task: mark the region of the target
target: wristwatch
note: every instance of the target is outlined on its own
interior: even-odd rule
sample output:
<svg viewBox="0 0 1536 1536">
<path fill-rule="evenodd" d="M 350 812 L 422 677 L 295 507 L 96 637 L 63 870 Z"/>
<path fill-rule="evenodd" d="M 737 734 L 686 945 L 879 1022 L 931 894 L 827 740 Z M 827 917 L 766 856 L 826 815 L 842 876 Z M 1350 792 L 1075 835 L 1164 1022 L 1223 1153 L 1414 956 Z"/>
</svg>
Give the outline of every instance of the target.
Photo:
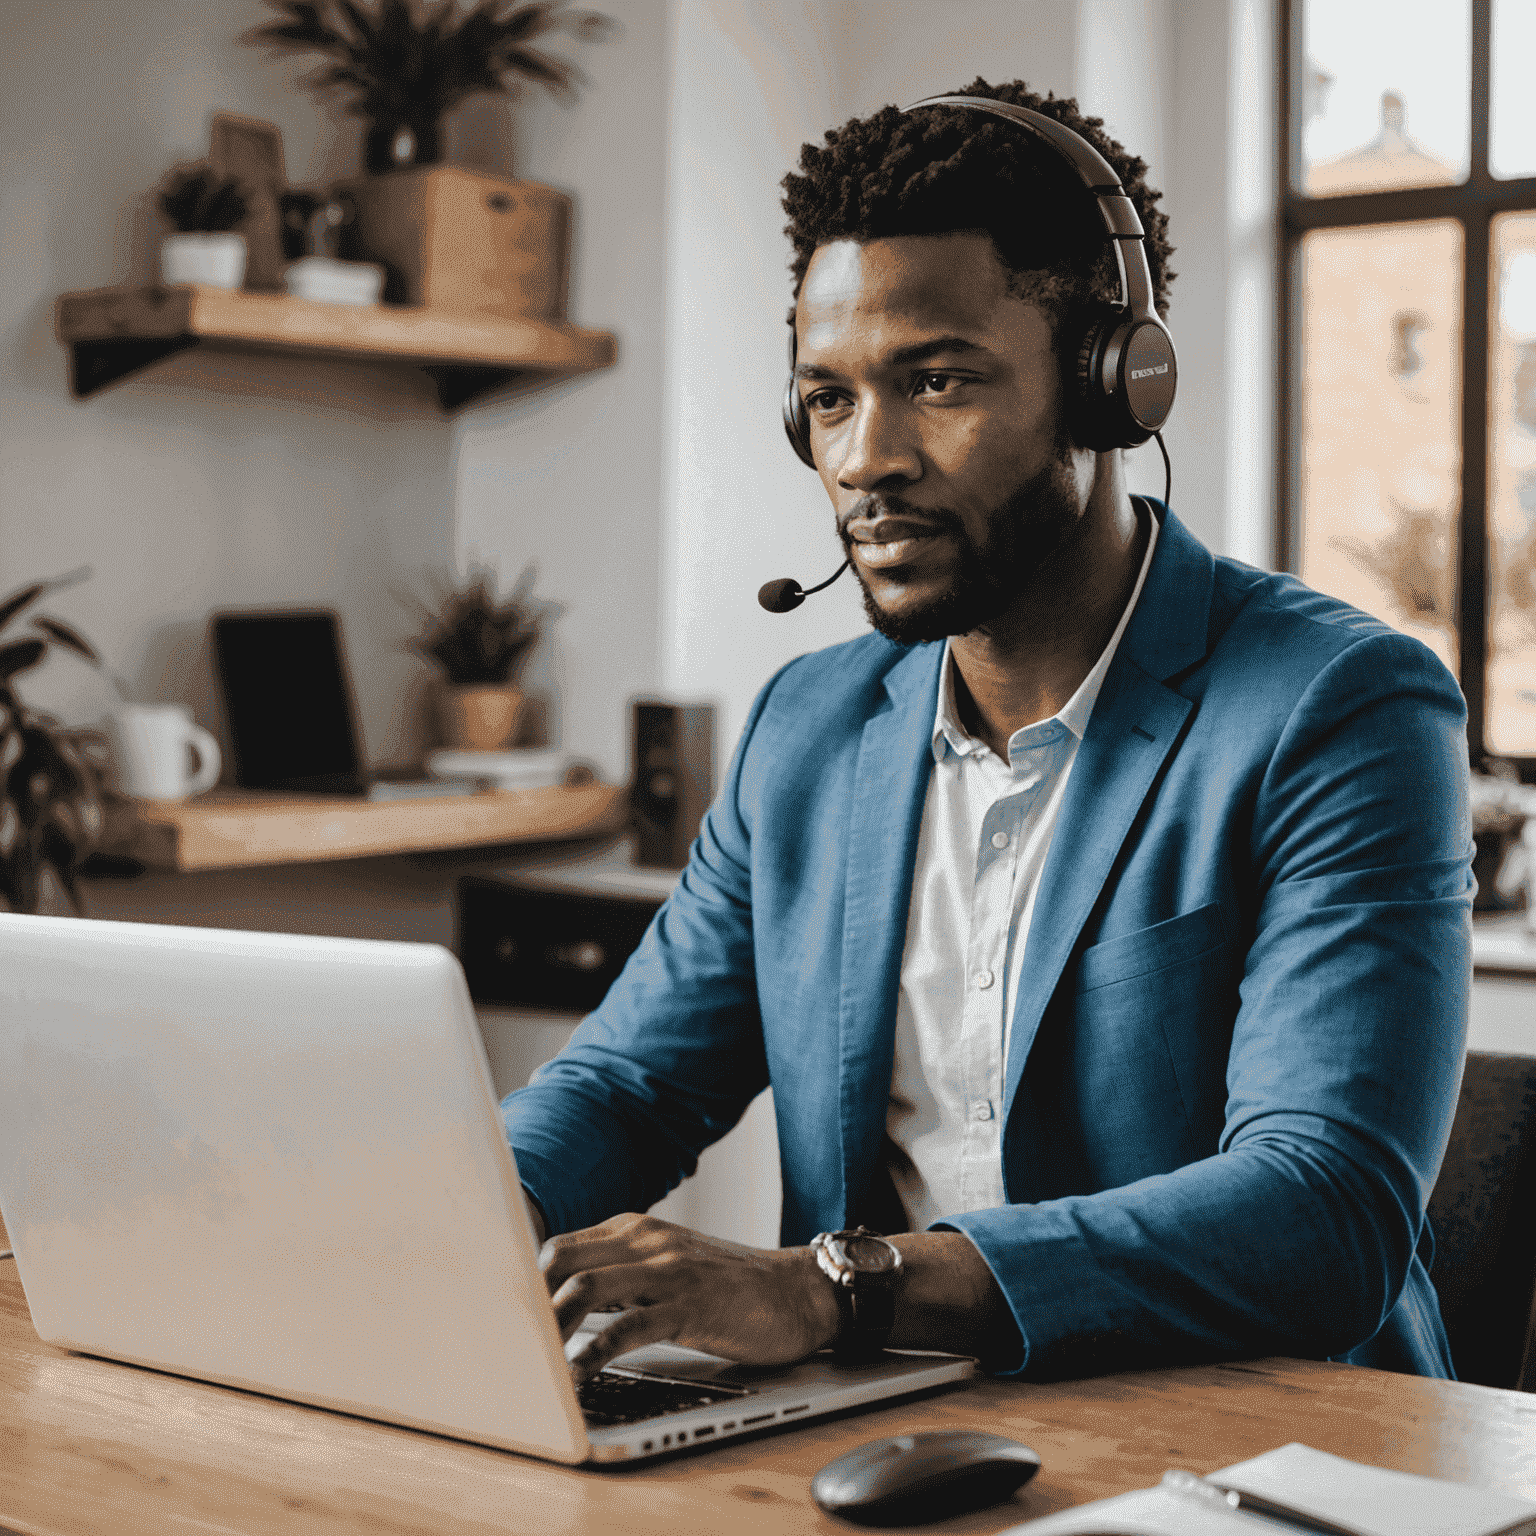
<svg viewBox="0 0 1536 1536">
<path fill-rule="evenodd" d="M 868 1361 L 880 1356 L 893 1326 L 896 1290 L 903 1275 L 902 1256 L 893 1244 L 862 1225 L 856 1229 L 817 1234 L 809 1244 L 823 1273 L 833 1282 L 842 1324 L 831 1347 L 835 1359 L 847 1362 Z"/>
</svg>

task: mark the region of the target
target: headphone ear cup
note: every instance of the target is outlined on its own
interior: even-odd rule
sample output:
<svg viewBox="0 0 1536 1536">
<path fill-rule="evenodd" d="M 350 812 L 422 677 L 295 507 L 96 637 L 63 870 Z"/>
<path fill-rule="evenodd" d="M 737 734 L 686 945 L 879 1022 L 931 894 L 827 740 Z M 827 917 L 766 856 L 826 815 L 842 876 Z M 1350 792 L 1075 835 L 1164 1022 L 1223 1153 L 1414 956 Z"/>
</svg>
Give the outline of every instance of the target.
<svg viewBox="0 0 1536 1536">
<path fill-rule="evenodd" d="M 1075 373 L 1076 398 L 1072 434 L 1080 446 L 1097 451 L 1136 447 L 1148 441 L 1168 417 L 1176 388 L 1177 370 L 1172 338 L 1158 320 L 1133 316 L 1116 307 L 1105 307 L 1088 327 L 1077 353 Z"/>
<path fill-rule="evenodd" d="M 816 468 L 810 442 L 809 424 L 802 400 L 792 373 L 787 382 L 782 405 L 782 417 L 787 438 L 798 456 L 807 467 Z"/>
<path fill-rule="evenodd" d="M 1104 386 L 1105 359 L 1121 318 L 1121 311 L 1102 305 L 1093 314 L 1086 327 L 1076 354 L 1072 380 L 1073 397 L 1069 423 L 1070 435 L 1079 446 L 1096 451 L 1106 451 L 1126 445 L 1121 441 L 1122 415 L 1114 396 L 1106 393 Z"/>
</svg>

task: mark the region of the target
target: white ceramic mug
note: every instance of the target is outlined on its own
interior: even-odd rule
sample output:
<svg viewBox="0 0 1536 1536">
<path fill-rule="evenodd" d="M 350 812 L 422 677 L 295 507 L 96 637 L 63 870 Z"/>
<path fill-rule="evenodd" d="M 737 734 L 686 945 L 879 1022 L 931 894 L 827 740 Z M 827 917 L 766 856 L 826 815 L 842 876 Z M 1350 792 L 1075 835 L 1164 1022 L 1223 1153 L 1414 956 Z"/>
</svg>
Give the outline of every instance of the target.
<svg viewBox="0 0 1536 1536">
<path fill-rule="evenodd" d="M 133 705 L 120 705 L 108 718 L 107 728 L 120 792 L 139 798 L 167 800 L 181 799 L 213 787 L 221 770 L 221 751 L 212 734 L 192 721 L 189 709 L 177 704 Z"/>
</svg>

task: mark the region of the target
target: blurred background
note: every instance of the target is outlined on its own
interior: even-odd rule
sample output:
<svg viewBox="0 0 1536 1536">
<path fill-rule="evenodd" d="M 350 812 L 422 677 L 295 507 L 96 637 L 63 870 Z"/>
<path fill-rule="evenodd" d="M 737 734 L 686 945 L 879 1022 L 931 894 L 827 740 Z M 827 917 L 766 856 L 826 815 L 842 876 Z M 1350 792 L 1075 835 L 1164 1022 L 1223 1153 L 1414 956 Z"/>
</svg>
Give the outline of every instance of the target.
<svg viewBox="0 0 1536 1536">
<path fill-rule="evenodd" d="M 100 667 L 62 641 L 15 682 L 29 707 L 87 728 L 122 702 L 178 706 L 228 746 L 208 622 L 221 609 L 321 609 L 339 616 L 364 768 L 419 766 L 440 738 L 432 660 L 421 652 L 419 598 L 481 572 L 536 572 L 536 642 L 519 661 L 537 719 L 521 745 L 556 751 L 613 787 L 649 782 L 631 703 L 637 696 L 714 708 L 676 719 L 714 747 L 705 777 L 715 783 L 758 687 L 788 658 L 865 631 L 854 585 L 843 582 L 787 617 L 763 613 L 754 594 L 771 577 L 821 581 L 841 558 L 823 491 L 786 446 L 780 424 L 789 287 L 777 183 L 807 142 L 846 118 L 988 77 L 1073 97 L 1148 164 L 1171 220 L 1180 395 L 1167 431 L 1176 513 L 1218 553 L 1298 574 L 1424 640 L 1458 673 L 1469 701 L 1471 760 L 1508 788 L 1492 813 L 1501 859 L 1535 805 L 1517 781 L 1536 779 L 1536 109 L 1522 76 L 1536 48 L 1536 8 L 1508 0 L 600 0 L 608 26 L 554 28 L 538 45 L 577 74 L 565 93 L 526 71 L 441 113 L 435 148 L 343 110 L 342 93 L 305 84 L 316 57 L 252 45 L 247 34 L 282 17 L 259 0 L 0 0 L 7 38 L 0 73 L 0 582 L 8 590 L 85 566 L 91 576 L 47 595 L 48 613 L 98 652 Z M 585 363 L 513 379 L 458 357 L 470 397 L 449 402 L 412 357 L 283 341 L 293 309 L 269 238 L 269 346 L 156 346 L 167 173 L 206 162 L 215 113 L 255 121 L 257 150 L 281 157 L 265 194 L 310 194 L 295 255 L 348 257 L 324 232 L 334 191 L 385 159 L 543 184 L 568 197 L 563 300 L 543 340 L 587 347 Z M 455 882 L 474 855 L 332 858 L 294 847 L 237 867 L 120 869 L 84 884 L 94 914 L 453 941 Z M 765 1104 L 717 1158 L 717 1191 L 671 1208 L 702 1225 L 767 1242 L 776 1218 L 771 1122 Z M 572 1017 L 481 1013 L 498 1088 L 511 1087 L 568 1035 Z M 86 392 L 69 325 L 132 366 L 107 387 Z M 1130 454 L 1131 488 L 1162 495 L 1156 448 Z M 303 321 L 369 335 L 368 311 L 333 320 Z"/>
<path fill-rule="evenodd" d="M 12 584 L 89 563 L 95 577 L 57 599 L 140 699 L 188 702 L 205 725 L 216 715 L 203 637 L 209 610 L 262 604 L 319 603 L 341 614 L 369 761 L 407 760 L 422 747 L 424 666 L 403 649 L 413 618 L 390 594 L 420 588 L 422 574 L 488 560 L 511 578 L 529 562 L 565 613 L 529 664 L 528 685 L 549 691 L 552 738 L 619 781 L 627 771 L 626 699 L 649 690 L 715 700 L 727 749 L 759 685 L 786 658 L 864 632 L 855 590 L 846 582 L 787 618 L 762 613 L 753 596 L 773 575 L 820 581 L 840 558 L 823 493 L 786 447 L 778 421 L 789 288 L 777 184 L 804 142 L 850 116 L 987 76 L 1074 96 L 1152 166 L 1179 249 L 1172 321 L 1181 354 L 1181 397 L 1169 431 L 1177 510 L 1213 546 L 1266 564 L 1273 549 L 1275 15 L 1249 0 L 611 0 L 600 8 L 619 24 L 601 41 L 550 43 L 588 77 L 573 103 L 536 88 L 473 98 L 445 120 L 447 161 L 552 184 L 574 196 L 569 316 L 617 335 L 616 365 L 530 396 L 487 399 L 445 419 L 425 382 L 371 366 L 196 352 L 161 363 L 82 403 L 70 398 L 53 312 L 60 292 L 152 281 L 159 222 L 153 194 L 169 166 L 205 155 L 211 113 L 231 110 L 279 125 L 291 183 L 317 185 L 359 174 L 363 127 L 297 85 L 308 60 L 274 57 L 237 39 L 273 14 L 254 0 L 146 0 L 130 17 L 113 3 L 6 1 L 9 44 L 0 63 L 0 229 L 9 277 L 0 296 L 0 567 Z M 101 681 L 62 656 L 27 681 L 40 703 L 82 713 Z M 1137 489 L 1162 490 L 1155 449 L 1132 468 Z"/>
</svg>

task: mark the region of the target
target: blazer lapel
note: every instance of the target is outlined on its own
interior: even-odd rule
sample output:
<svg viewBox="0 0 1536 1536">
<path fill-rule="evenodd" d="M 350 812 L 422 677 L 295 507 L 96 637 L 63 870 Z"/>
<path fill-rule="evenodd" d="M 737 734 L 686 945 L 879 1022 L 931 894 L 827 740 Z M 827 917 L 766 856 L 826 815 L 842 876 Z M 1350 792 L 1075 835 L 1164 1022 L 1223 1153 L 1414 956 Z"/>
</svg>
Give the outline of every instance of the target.
<svg viewBox="0 0 1536 1536">
<path fill-rule="evenodd" d="M 864 726 L 856 769 L 849 823 L 839 1010 L 839 1120 L 842 1148 L 844 1222 L 848 1221 L 877 1168 L 893 1065 L 895 1013 L 917 843 L 932 762 L 931 741 L 944 646 L 936 644 L 915 648 L 896 662 L 884 680 L 888 699 Z"/>
<path fill-rule="evenodd" d="M 1041 1018 L 1122 846 L 1166 760 L 1180 738 L 1194 705 L 1162 681 L 1198 663 L 1205 655 L 1214 570 L 1212 556 L 1164 509 L 1157 549 L 1134 614 L 1114 658 L 1075 761 L 1036 900 L 1013 1017 L 1005 1084 L 1005 1104 L 1011 1109 Z"/>
</svg>

